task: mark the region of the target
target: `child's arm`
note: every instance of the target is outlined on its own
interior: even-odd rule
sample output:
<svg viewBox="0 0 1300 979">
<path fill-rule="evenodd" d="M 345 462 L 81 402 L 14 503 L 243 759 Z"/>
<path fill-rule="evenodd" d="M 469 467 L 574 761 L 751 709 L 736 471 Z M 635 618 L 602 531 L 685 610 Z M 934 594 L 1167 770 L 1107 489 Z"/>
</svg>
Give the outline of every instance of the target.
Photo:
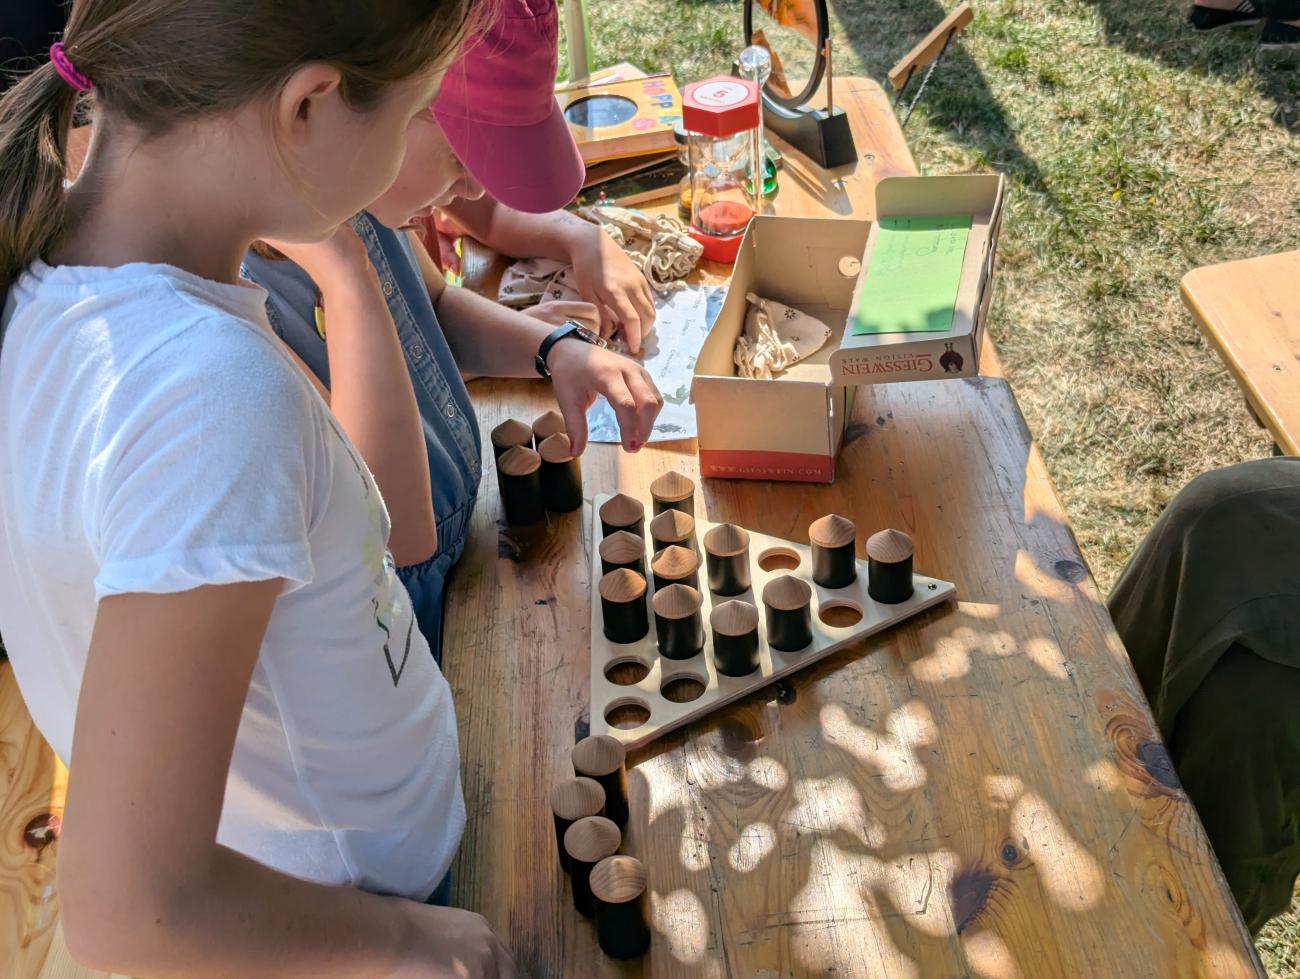
<svg viewBox="0 0 1300 979">
<path fill-rule="evenodd" d="M 605 396 L 615 411 L 626 451 L 637 451 L 647 439 L 664 401 L 649 374 L 635 360 L 575 339 L 554 344 L 548 358 L 554 393 L 576 453 L 584 451 L 587 438 L 586 411 L 598 396 Z M 448 287 L 426 252 L 413 237 L 414 249 L 445 335 L 461 370 L 468 374 L 502 377 L 537 377 L 534 358 L 542 341 L 554 330 L 554 326 L 495 303 L 467 289 Z"/>
<path fill-rule="evenodd" d="M 631 352 L 639 352 L 642 337 L 652 329 L 655 318 L 652 292 L 642 272 L 601 228 L 564 211 L 541 215 L 518 212 L 487 197 L 476 200 L 459 199 L 444 210 L 464 231 L 485 244 L 509 256 L 524 258 L 548 258 L 572 263 L 580 296 L 597 307 L 601 317 L 601 335 L 607 337 L 620 329 Z"/>
<path fill-rule="evenodd" d="M 71 775 L 57 866 L 65 937 L 75 958 L 98 969 L 131 975 L 420 976 L 439 975 L 514 976 L 509 955 L 479 915 L 349 889 L 311 884 L 269 869 L 215 843 L 229 765 L 248 685 L 281 583 L 280 579 L 211 586 L 173 594 L 126 594 L 106 598 L 99 604 L 78 704 Z"/>
<path fill-rule="evenodd" d="M 395 563 L 401 567 L 426 561 L 436 550 L 436 527 L 426 450 L 418 408 L 398 336 L 375 270 L 359 237 L 346 224 L 327 242 L 308 245 L 275 245 L 310 275 L 322 293 L 330 374 L 330 406 L 371 471 L 388 508 L 392 529 L 389 542 Z"/>
</svg>

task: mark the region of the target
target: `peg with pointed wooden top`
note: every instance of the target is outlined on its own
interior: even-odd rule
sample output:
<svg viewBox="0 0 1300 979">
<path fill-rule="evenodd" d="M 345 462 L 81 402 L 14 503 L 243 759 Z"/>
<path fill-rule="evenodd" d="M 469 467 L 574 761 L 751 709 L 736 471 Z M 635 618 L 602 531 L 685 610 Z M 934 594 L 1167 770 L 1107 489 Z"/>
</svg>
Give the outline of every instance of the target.
<svg viewBox="0 0 1300 979">
<path fill-rule="evenodd" d="M 913 595 L 913 541 L 905 532 L 891 528 L 875 533 L 868 541 L 866 547 L 868 562 L 868 593 L 873 600 L 886 604 L 898 604 L 906 601 Z"/>
<path fill-rule="evenodd" d="M 671 585 L 656 590 L 652 601 L 656 622 L 656 631 L 659 653 L 666 658 L 676 660 L 688 659 L 698 654 L 704 645 L 705 639 L 701 609 L 702 597 L 699 591 L 687 585 Z"/>
<path fill-rule="evenodd" d="M 617 531 L 625 531 L 644 537 L 644 505 L 636 498 L 621 493 L 607 499 L 598 511 L 602 530 L 602 539 Z"/>
<path fill-rule="evenodd" d="M 618 826 L 608 818 L 597 816 L 589 816 L 574 822 L 567 830 L 564 837 L 564 846 L 570 862 L 570 874 L 572 891 L 575 908 L 586 917 L 594 916 L 594 901 L 590 886 L 590 875 L 599 862 L 617 852 L 621 842 L 621 833 Z"/>
<path fill-rule="evenodd" d="M 625 531 L 617 531 L 603 539 L 598 548 L 601 564 L 602 576 L 620 568 L 627 568 L 645 577 L 645 541 L 641 536 Z"/>
<path fill-rule="evenodd" d="M 643 576 L 627 568 L 619 568 L 603 576 L 598 585 L 603 616 L 605 637 L 612 642 L 624 644 L 637 642 L 647 634 L 649 628 L 646 603 L 646 581 Z"/>
<path fill-rule="evenodd" d="M 490 439 L 493 448 L 494 458 L 499 459 L 506 451 L 517 446 L 528 446 L 531 442 L 533 436 L 531 426 L 515 419 L 508 419 L 491 430 Z"/>
<path fill-rule="evenodd" d="M 857 573 L 855 557 L 856 528 L 851 520 L 836 514 L 828 514 L 810 524 L 809 532 L 812 554 L 812 570 L 814 582 L 823 587 L 833 589 L 848 587 L 856 580 Z"/>
<path fill-rule="evenodd" d="M 498 480 L 502 502 L 507 522 L 514 526 L 524 526 L 540 522 L 545 516 L 545 509 L 542 502 L 540 475 L 541 457 L 534 451 L 524 446 L 515 446 L 502 454 L 497 462 Z"/>
<path fill-rule="evenodd" d="M 736 525 L 728 523 L 716 526 L 706 533 L 703 541 L 709 589 L 712 593 L 722 596 L 735 596 L 744 593 L 751 585 L 751 571 L 748 532 Z"/>
<path fill-rule="evenodd" d="M 541 443 L 554 434 L 567 432 L 563 417 L 557 410 L 549 410 L 535 418 L 531 427 L 533 441 L 536 448 L 540 450 Z"/>
<path fill-rule="evenodd" d="M 658 551 L 673 545 L 695 550 L 695 522 L 693 516 L 678 510 L 670 509 L 662 512 L 651 520 L 649 527 L 653 550 Z"/>
<path fill-rule="evenodd" d="M 651 484 L 652 509 L 655 516 L 669 509 L 675 509 L 694 516 L 694 497 L 695 485 L 693 481 L 679 472 L 672 470 L 655 479 Z"/>
<path fill-rule="evenodd" d="M 710 617 L 715 665 L 719 672 L 732 677 L 747 676 L 759 667 L 759 648 L 758 617 L 756 607 L 746 601 L 730 600 L 713 607 Z"/>
<path fill-rule="evenodd" d="M 765 609 L 767 637 L 770 646 L 781 651 L 791 652 L 803 649 L 810 645 L 813 639 L 811 609 L 812 590 L 804 580 L 793 575 L 786 574 L 771 579 L 763 589 L 762 598 Z"/>
<path fill-rule="evenodd" d="M 605 803 L 605 792 L 598 782 L 588 777 L 576 777 L 561 780 L 552 787 L 549 799 L 551 805 L 560 864 L 565 873 L 569 873 L 570 865 L 564 843 L 564 835 L 573 823 L 585 817 L 603 815 Z"/>
<path fill-rule="evenodd" d="M 583 499 L 583 489 L 581 463 L 574 455 L 569 437 L 562 431 L 549 436 L 540 443 L 538 453 L 541 459 L 540 475 L 541 497 L 546 510 L 557 513 L 571 512 L 582 507 Z"/>
<path fill-rule="evenodd" d="M 609 735 L 598 735 L 585 738 L 574 746 L 570 757 L 576 774 L 590 778 L 599 783 L 605 793 L 605 816 L 620 826 L 625 825 L 628 817 L 626 773 L 625 762 L 626 750 L 620 741 Z"/>
<path fill-rule="evenodd" d="M 630 959 L 644 954 L 651 942 L 647 898 L 647 876 L 644 865 L 634 857 L 618 855 L 605 858 L 592 871 L 589 878 L 589 886 L 593 896 L 598 941 L 605 954 L 616 959 Z"/>
<path fill-rule="evenodd" d="M 652 575 L 656 591 L 674 584 L 688 585 L 698 591 L 700 586 L 698 569 L 699 561 L 695 552 L 685 547 L 673 545 L 665 548 L 654 555 L 651 565 Z"/>
</svg>

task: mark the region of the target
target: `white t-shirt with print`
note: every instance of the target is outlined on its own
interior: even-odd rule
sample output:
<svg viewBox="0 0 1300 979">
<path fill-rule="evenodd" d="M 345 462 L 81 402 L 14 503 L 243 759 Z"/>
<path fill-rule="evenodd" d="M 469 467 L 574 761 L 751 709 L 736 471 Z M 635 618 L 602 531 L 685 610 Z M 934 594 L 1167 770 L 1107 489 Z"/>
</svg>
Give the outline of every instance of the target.
<svg viewBox="0 0 1300 979">
<path fill-rule="evenodd" d="M 371 475 L 324 402 L 279 345 L 265 319 L 264 291 L 214 283 L 168 266 L 136 264 L 116 268 L 50 267 L 38 261 L 16 283 L 5 304 L 0 362 L 0 627 L 22 694 L 40 731 L 76 773 L 71 751 L 77 700 L 98 600 L 120 593 L 174 593 L 202 585 L 283 578 L 242 713 L 219 829 L 219 842 L 294 876 L 424 899 L 434 890 L 449 866 L 465 823 L 453 704 L 387 552 L 388 516 Z"/>
</svg>

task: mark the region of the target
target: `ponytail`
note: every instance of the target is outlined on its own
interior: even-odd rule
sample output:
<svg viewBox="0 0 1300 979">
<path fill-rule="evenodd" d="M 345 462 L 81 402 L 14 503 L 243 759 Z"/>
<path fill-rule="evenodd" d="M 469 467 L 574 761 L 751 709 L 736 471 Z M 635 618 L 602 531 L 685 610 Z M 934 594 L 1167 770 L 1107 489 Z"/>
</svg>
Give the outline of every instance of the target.
<svg viewBox="0 0 1300 979">
<path fill-rule="evenodd" d="M 47 63 L 27 75 L 0 98 L 0 301 L 28 264 L 48 254 L 63 234 L 66 206 L 64 185 L 68 134 L 80 94 L 60 77 L 52 64 Z"/>
</svg>

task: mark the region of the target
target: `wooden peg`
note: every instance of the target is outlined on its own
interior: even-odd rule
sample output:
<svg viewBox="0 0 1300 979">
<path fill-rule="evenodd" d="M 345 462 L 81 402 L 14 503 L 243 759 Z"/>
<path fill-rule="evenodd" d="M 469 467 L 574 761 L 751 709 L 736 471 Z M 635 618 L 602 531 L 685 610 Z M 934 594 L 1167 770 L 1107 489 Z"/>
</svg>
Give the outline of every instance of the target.
<svg viewBox="0 0 1300 979">
<path fill-rule="evenodd" d="M 620 568 L 627 568 L 645 577 L 645 541 L 641 536 L 625 531 L 616 531 L 603 539 L 598 548 L 603 576 Z"/>
<path fill-rule="evenodd" d="M 787 574 L 772 578 L 764 588 L 762 598 L 766 616 L 767 638 L 770 646 L 781 651 L 797 651 L 805 648 L 813 641 L 810 601 L 813 591 L 804 580 L 793 575 Z"/>
<path fill-rule="evenodd" d="M 606 817 L 590 816 L 575 821 L 567 830 L 564 837 L 564 846 L 570 862 L 570 877 L 575 908 L 586 917 L 592 917 L 594 913 L 593 896 L 590 887 L 590 876 L 597 863 L 616 853 L 621 842 L 621 834 L 618 826 Z"/>
<path fill-rule="evenodd" d="M 693 515 L 674 509 L 670 509 L 662 512 L 651 520 L 649 527 L 653 550 L 658 551 L 671 546 L 681 546 L 695 551 L 695 523 Z"/>
<path fill-rule="evenodd" d="M 589 877 L 589 888 L 592 892 L 598 941 L 603 952 L 614 959 L 630 959 L 644 954 L 651 942 L 647 898 L 647 874 L 642 862 L 631 856 L 612 856 L 604 859 L 593 869 Z"/>
<path fill-rule="evenodd" d="M 699 561 L 697 556 L 691 549 L 674 545 L 665 548 L 654 555 L 651 564 L 651 571 L 656 591 L 677 584 L 688 585 L 698 591 L 700 586 L 700 581 L 698 571 Z"/>
<path fill-rule="evenodd" d="M 573 455 L 570 440 L 564 432 L 556 432 L 542 441 L 537 451 L 541 459 L 540 476 L 541 498 L 546 510 L 557 513 L 570 512 L 581 508 L 583 501 L 583 489 L 581 465 L 579 459 Z"/>
<path fill-rule="evenodd" d="M 541 496 L 540 470 L 541 458 L 535 451 L 524 446 L 515 446 L 502 454 L 497 463 L 498 479 L 502 501 L 508 523 L 515 526 L 523 526 L 539 522 L 546 516 Z"/>
<path fill-rule="evenodd" d="M 555 434 L 567 432 L 563 417 L 557 410 L 549 410 L 536 418 L 531 425 L 533 445 L 540 451 L 541 443 Z"/>
<path fill-rule="evenodd" d="M 624 494 L 619 494 L 612 497 L 601 506 L 599 513 L 603 538 L 617 531 L 626 531 L 644 537 L 644 506 L 639 499 Z"/>
<path fill-rule="evenodd" d="M 693 516 L 694 512 L 694 496 L 695 486 L 694 481 L 674 470 L 661 475 L 651 483 L 652 509 L 655 516 L 669 509 L 674 509 Z"/>
<path fill-rule="evenodd" d="M 703 647 L 705 638 L 701 611 L 702 597 L 699 591 L 687 585 L 670 585 L 656 590 L 652 600 L 656 623 L 656 630 L 659 653 L 666 658 L 676 660 L 688 659 L 698 654 Z"/>
<path fill-rule="evenodd" d="M 744 593 L 751 585 L 751 574 L 748 532 L 733 524 L 720 524 L 706 533 L 703 541 L 709 590 L 715 594 L 722 596 L 734 596 Z"/>
<path fill-rule="evenodd" d="M 829 514 L 813 522 L 808 529 L 812 548 L 812 569 L 814 582 L 823 587 L 833 589 L 846 587 L 856 580 L 855 546 L 856 538 L 856 528 L 852 521 L 836 514 Z"/>
<path fill-rule="evenodd" d="M 508 419 L 491 430 L 490 439 L 493 448 L 494 458 L 499 459 L 506 451 L 517 446 L 528 446 L 533 438 L 531 427 L 520 421 L 513 419 Z"/>
<path fill-rule="evenodd" d="M 560 864 L 565 873 L 570 872 L 570 864 L 564 844 L 564 834 L 573 823 L 585 817 L 603 815 L 605 800 L 604 790 L 594 779 L 584 777 L 562 779 L 553 786 L 549 796 L 552 812 Z"/>
<path fill-rule="evenodd" d="M 755 606 L 747 602 L 736 600 L 730 600 L 714 607 L 710 616 L 715 664 L 719 672 L 729 676 L 746 676 L 759 667 L 758 615 Z"/>
<path fill-rule="evenodd" d="M 897 604 L 905 601 L 913 595 L 913 565 L 914 543 L 908 534 L 895 529 L 885 529 L 871 536 L 866 545 L 868 561 L 868 593 L 873 600 L 886 604 Z"/>
<path fill-rule="evenodd" d="M 621 827 L 626 825 L 628 816 L 626 772 L 625 764 L 626 750 L 620 741 L 609 735 L 598 735 L 585 738 L 577 743 L 572 750 L 571 759 L 576 775 L 591 778 L 600 784 L 605 794 L 605 816 Z"/>
<path fill-rule="evenodd" d="M 627 568 L 619 568 L 603 576 L 598 585 L 601 601 L 604 635 L 611 642 L 624 644 L 637 642 L 646 636 L 649 628 L 646 601 L 646 580 L 643 576 Z"/>
</svg>

